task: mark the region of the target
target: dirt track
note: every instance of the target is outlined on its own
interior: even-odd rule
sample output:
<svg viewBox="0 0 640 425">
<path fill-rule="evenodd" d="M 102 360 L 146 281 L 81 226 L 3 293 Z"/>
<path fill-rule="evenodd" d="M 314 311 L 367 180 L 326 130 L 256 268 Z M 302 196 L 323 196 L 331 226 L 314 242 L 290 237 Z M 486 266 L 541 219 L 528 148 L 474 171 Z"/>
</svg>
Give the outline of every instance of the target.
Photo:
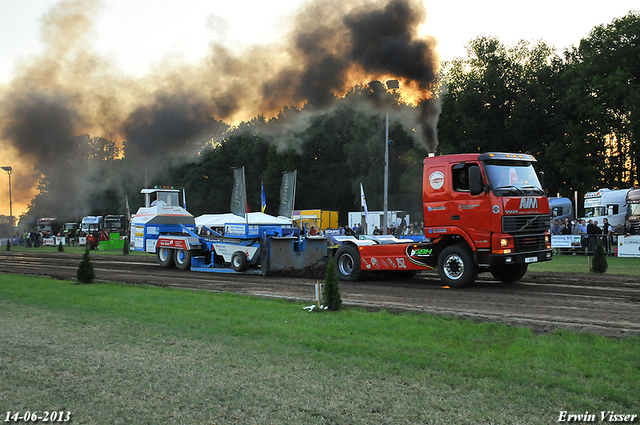
<svg viewBox="0 0 640 425">
<path fill-rule="evenodd" d="M 610 337 L 640 336 L 640 283 L 635 276 L 598 276 L 586 274 L 530 273 L 517 283 L 508 285 L 498 284 L 487 274 L 482 274 L 474 285 L 461 290 L 445 289 L 435 273 L 423 273 L 412 279 L 397 280 L 374 280 L 354 283 L 342 281 L 340 287 L 344 305 L 359 306 L 371 310 L 385 310 L 395 312 L 412 311 L 466 318 L 478 322 L 495 322 L 528 327 L 537 332 L 550 332 L 557 328 L 601 334 Z M 197 288 L 221 292 L 232 292 L 264 297 L 276 297 L 310 302 L 314 299 L 316 279 L 272 277 L 249 275 L 206 273 L 163 269 L 157 265 L 154 256 L 119 256 L 93 255 L 92 260 L 98 281 L 109 281 L 189 288 Z M 52 276 L 57 278 L 74 280 L 82 256 L 74 254 L 46 254 L 34 252 L 24 253 L 0 251 L 0 272 Z"/>
</svg>

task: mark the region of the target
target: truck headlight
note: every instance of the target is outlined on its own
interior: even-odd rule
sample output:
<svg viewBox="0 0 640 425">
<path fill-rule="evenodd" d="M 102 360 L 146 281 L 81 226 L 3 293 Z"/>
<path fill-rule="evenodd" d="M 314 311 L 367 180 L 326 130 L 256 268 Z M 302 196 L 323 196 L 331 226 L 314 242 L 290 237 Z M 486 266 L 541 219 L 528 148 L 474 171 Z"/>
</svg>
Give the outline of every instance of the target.
<svg viewBox="0 0 640 425">
<path fill-rule="evenodd" d="M 506 238 L 502 238 L 500 241 L 500 246 L 503 248 L 507 247 L 509 243 L 509 240 Z"/>
</svg>

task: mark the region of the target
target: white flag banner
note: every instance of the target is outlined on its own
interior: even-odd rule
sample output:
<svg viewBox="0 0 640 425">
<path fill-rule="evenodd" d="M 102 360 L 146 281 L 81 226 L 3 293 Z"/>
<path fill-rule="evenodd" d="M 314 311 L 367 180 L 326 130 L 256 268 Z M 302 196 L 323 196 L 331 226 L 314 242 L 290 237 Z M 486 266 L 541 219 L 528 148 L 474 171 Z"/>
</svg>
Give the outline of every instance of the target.
<svg viewBox="0 0 640 425">
<path fill-rule="evenodd" d="M 365 217 L 368 222 L 368 208 L 366 202 L 366 200 L 362 183 L 360 183 L 361 193 L 361 208 L 363 208 L 365 213 Z"/>
</svg>

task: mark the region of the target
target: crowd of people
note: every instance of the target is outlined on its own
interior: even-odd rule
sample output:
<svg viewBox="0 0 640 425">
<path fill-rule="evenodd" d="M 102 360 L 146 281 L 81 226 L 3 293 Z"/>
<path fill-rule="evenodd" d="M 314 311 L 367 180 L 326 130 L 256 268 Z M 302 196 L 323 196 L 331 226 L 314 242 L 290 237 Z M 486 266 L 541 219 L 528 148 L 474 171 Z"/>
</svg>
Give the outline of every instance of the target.
<svg viewBox="0 0 640 425">
<path fill-rule="evenodd" d="M 609 223 L 607 218 L 603 218 L 602 227 L 597 220 L 576 219 L 570 220 L 566 217 L 563 221 L 555 219 L 551 227 L 550 231 L 552 235 L 581 235 L 581 247 L 589 253 L 594 253 L 597 238 L 602 239 L 605 250 L 608 255 L 613 255 L 616 244 L 617 238 L 621 236 L 631 236 L 636 234 L 635 229 L 627 219 L 624 227 L 620 222 L 614 227 Z"/>
<path fill-rule="evenodd" d="M 395 237 L 412 236 L 420 236 L 424 235 L 424 222 L 417 222 L 407 225 L 405 220 L 403 219 L 398 223 L 391 223 L 387 229 L 387 234 Z M 344 227 L 340 226 L 340 234 L 343 235 L 358 237 L 367 234 L 361 223 L 358 223 L 352 227 Z M 383 235 L 383 229 L 376 225 L 371 233 L 375 236 Z"/>
</svg>

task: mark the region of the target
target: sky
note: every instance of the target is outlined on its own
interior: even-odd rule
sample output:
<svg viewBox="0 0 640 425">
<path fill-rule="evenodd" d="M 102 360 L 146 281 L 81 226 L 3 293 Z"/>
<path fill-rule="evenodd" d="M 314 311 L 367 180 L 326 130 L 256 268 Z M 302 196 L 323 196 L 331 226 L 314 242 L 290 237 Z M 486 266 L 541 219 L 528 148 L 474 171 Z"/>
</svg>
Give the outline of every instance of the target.
<svg viewBox="0 0 640 425">
<path fill-rule="evenodd" d="M 178 81 L 185 90 L 172 92 L 177 100 L 199 84 L 221 86 L 217 88 L 203 87 L 203 96 L 219 100 L 233 97 L 237 114 L 255 114 L 258 107 L 251 97 L 256 94 L 248 82 L 287 83 L 276 78 L 281 70 L 296 72 L 296 67 L 277 67 L 278 57 L 270 61 L 269 55 L 286 55 L 283 50 L 292 48 L 285 40 L 293 27 L 304 25 L 321 28 L 325 22 L 296 23 L 294 17 L 310 16 L 299 12 L 311 4 L 306 0 L 48 0 L 0 0 L 0 98 L 15 112 L 37 110 L 39 105 L 27 97 L 13 102 L 13 94 L 36 93 L 38 88 L 55 87 L 64 91 L 70 104 L 68 116 L 57 116 L 58 122 L 72 123 L 61 129 L 76 134 L 88 133 L 121 142 L 127 134 L 122 131 L 137 118 L 147 119 L 145 113 L 158 103 L 149 87 L 159 88 L 167 81 Z M 426 19 L 419 29 L 419 36 L 429 40 L 442 62 L 466 55 L 465 44 L 480 36 L 496 36 L 508 47 L 522 39 L 530 41 L 544 40 L 561 52 L 588 36 L 591 29 L 640 8 L 637 0 L 543 0 L 527 3 L 510 0 L 454 1 L 415 0 L 424 4 Z M 31 146 L 20 146 L 15 137 L 10 144 L 0 133 L 0 166 L 13 165 L 13 212 L 16 217 L 25 211 L 36 190 L 31 164 L 27 158 Z M 21 128 L 13 127 L 14 133 L 31 142 L 42 159 L 56 152 L 56 148 L 37 145 L 38 134 L 29 132 L 32 119 Z M 236 71 L 205 64 L 218 58 L 212 44 L 226 46 L 231 53 L 226 58 L 231 66 L 236 58 L 241 65 Z M 74 53 L 66 58 L 77 58 L 84 46 L 91 54 L 82 63 L 84 68 L 76 68 L 73 61 L 61 62 L 60 71 L 56 71 L 55 55 Z M 8 186 L 5 172 L 0 174 L 0 214 L 8 215 Z M 50 13 L 62 3 L 71 11 L 80 3 L 84 6 L 74 22 L 60 21 L 71 16 Z M 278 111 L 287 99 L 295 99 L 299 93 L 287 93 L 287 84 L 276 87 L 284 94 L 269 107 Z M 201 113 L 221 116 L 225 112 L 219 104 L 206 106 L 203 101 Z M 184 64 L 184 71 L 178 80 L 166 64 Z M 89 65 L 95 64 L 108 70 L 105 86 L 101 85 L 100 73 Z M 211 83 L 211 74 L 202 80 L 203 71 L 224 71 L 216 82 Z M 15 123 L 3 116 L 5 107 L 0 113 L 0 130 Z M 333 5 L 338 9 L 345 0 L 324 0 L 316 4 Z M 66 80 L 46 81 L 51 75 L 66 76 Z M 241 91 L 223 87 L 242 84 Z M 265 47 L 280 44 L 285 47 L 279 50 Z M 255 57 L 255 61 L 241 62 L 245 57 Z M 22 85 L 33 87 L 21 93 Z M 302 59 L 314 58 L 311 51 Z M 251 54 L 233 56 L 245 50 Z M 333 30 L 341 28 L 326 22 Z M 113 121 L 113 135 L 108 132 Z M 120 83 L 125 87 L 108 86 Z M 192 106 L 184 100 L 182 106 Z"/>
<path fill-rule="evenodd" d="M 188 62 L 204 57 L 210 40 L 220 41 L 237 48 L 274 42 L 282 36 L 282 26 L 287 17 L 304 4 L 304 0 L 224 0 L 104 0 L 95 18 L 96 30 L 93 39 L 94 48 L 102 54 L 114 60 L 118 68 L 133 76 L 142 77 L 148 72 L 151 65 L 169 55 Z M 506 45 L 514 45 L 521 39 L 533 41 L 543 39 L 560 50 L 577 44 L 594 26 L 607 23 L 640 7 L 637 0 L 539 0 L 535 2 L 518 2 L 511 0 L 474 0 L 440 1 L 424 0 L 428 18 L 421 30 L 422 34 L 434 36 L 438 41 L 438 52 L 442 60 L 466 56 L 465 44 L 479 36 L 497 36 Z M 40 40 L 41 18 L 59 0 L 0 0 L 0 84 L 7 84 L 15 74 L 15 65 L 33 55 L 41 54 L 44 47 Z"/>
</svg>

